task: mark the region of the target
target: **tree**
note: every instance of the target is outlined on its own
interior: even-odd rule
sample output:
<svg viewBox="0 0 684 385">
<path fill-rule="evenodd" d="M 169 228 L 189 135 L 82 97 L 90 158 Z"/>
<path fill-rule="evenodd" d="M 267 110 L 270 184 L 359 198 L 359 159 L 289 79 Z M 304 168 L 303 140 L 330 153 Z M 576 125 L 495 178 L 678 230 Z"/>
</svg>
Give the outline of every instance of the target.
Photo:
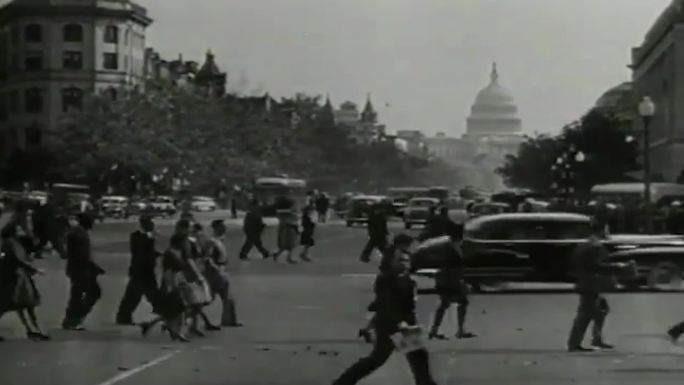
<svg viewBox="0 0 684 385">
<path fill-rule="evenodd" d="M 626 135 L 618 119 L 606 115 L 597 110 L 591 110 L 575 125 L 565 127 L 559 136 L 538 135 L 527 139 L 520 147 L 517 155 L 507 156 L 505 163 L 496 171 L 505 178 L 506 184 L 514 187 L 527 188 L 542 192 L 553 192 L 551 187 L 558 180 L 552 168 L 558 157 L 573 150 L 584 154 L 584 161 L 572 163 L 575 188 L 587 192 L 593 185 L 628 180 L 626 174 L 639 169 L 637 158 L 637 148 L 626 140 Z"/>
</svg>

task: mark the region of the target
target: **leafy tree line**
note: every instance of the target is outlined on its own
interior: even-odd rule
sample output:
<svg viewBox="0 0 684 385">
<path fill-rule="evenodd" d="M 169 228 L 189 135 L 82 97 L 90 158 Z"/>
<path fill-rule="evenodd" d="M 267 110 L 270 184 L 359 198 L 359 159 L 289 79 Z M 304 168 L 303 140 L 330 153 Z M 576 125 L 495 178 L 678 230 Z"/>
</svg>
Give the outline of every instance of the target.
<svg viewBox="0 0 684 385">
<path fill-rule="evenodd" d="M 638 159 L 638 146 L 636 141 L 628 139 L 628 134 L 624 130 L 624 126 L 619 119 L 596 110 L 590 110 L 577 124 L 565 127 L 560 135 L 553 136 L 540 134 L 527 139 L 520 147 L 517 155 L 511 155 L 506 158 L 505 162 L 497 171 L 504 179 L 508 186 L 532 189 L 539 192 L 552 194 L 555 192 L 553 186 L 559 182 L 559 175 L 554 169 L 557 159 L 566 153 L 582 153 L 584 158 L 577 162 L 570 159 L 573 176 L 571 183 L 578 192 L 586 192 L 595 184 L 634 180 L 628 175 L 641 169 Z"/>
<path fill-rule="evenodd" d="M 47 182 L 64 181 L 86 183 L 103 191 L 108 185 L 123 193 L 131 192 L 142 185 L 161 190 L 171 189 L 173 180 L 186 181 L 192 189 L 209 193 L 223 184 L 242 183 L 259 176 L 284 174 L 309 180 L 313 186 L 333 191 L 360 190 L 381 190 L 392 184 L 438 183 L 439 175 L 426 179 L 426 170 L 435 166 L 424 160 L 414 158 L 398 150 L 392 141 L 375 141 L 369 144 L 355 143 L 346 129 L 335 124 L 331 109 L 325 107 L 319 97 L 300 95 L 282 100 L 267 109 L 265 99 L 229 96 L 217 99 L 207 98 L 198 93 L 160 83 L 149 83 L 144 92 L 122 90 L 115 99 L 110 94 L 94 95 L 86 99 L 82 108 L 63 117 L 58 130 L 43 135 L 42 145 L 15 152 L 2 166 L 3 184 L 16 186 L 27 180 L 36 185 Z"/>
</svg>

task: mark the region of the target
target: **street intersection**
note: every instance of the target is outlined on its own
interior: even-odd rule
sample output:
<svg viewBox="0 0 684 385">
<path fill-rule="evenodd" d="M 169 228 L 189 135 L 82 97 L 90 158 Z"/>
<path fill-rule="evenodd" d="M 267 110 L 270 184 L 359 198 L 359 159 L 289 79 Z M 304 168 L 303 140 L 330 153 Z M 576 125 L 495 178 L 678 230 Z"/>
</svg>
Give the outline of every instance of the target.
<svg viewBox="0 0 684 385">
<path fill-rule="evenodd" d="M 108 273 L 100 279 L 104 295 L 86 322 L 87 332 L 69 332 L 59 329 L 66 301 L 68 284 L 62 261 L 52 256 L 36 262 L 48 272 L 36 279 L 44 299 L 38 313 L 54 341 L 39 343 L 27 341 L 15 314 L 6 314 L 0 321 L 0 334 L 8 340 L 0 344 L 0 384 L 138 385 L 156 383 L 168 385 L 269 384 L 328 384 L 351 363 L 368 352 L 371 347 L 355 337 L 358 329 L 366 322 L 366 306 L 372 298 L 372 285 L 378 259 L 367 265 L 357 259 L 365 239 L 365 228 L 347 228 L 341 222 L 319 225 L 312 263 L 287 264 L 260 259 L 254 251 L 249 261 L 241 262 L 236 258 L 242 239 L 238 221 L 227 220 L 231 229 L 227 237 L 232 284 L 243 328 L 221 330 L 187 344 L 173 343 L 157 329 L 144 339 L 137 328 L 114 325 L 114 316 L 126 282 L 128 235 L 135 227 L 135 222 L 118 220 L 97 224 L 92 236 L 96 258 Z M 478 339 L 429 342 L 434 375 L 439 384 L 679 384 L 684 373 L 684 351 L 661 337 L 667 326 L 684 318 L 683 293 L 618 293 L 609 295 L 612 309 L 606 328 L 606 339 L 617 346 L 617 351 L 576 354 L 565 353 L 565 341 L 578 300 L 568 287 L 544 288 L 521 286 L 516 291 L 472 295 L 467 327 L 479 335 Z M 362 383 L 370 385 L 413 384 L 404 358 L 396 354 L 386 366 Z M 438 300 L 433 296 L 421 296 L 418 311 L 421 323 L 427 325 Z M 163 236 L 158 247 L 164 247 L 172 228 L 170 220 L 160 220 L 158 228 Z M 144 301 L 134 316 L 139 322 L 150 317 L 150 306 Z M 443 331 L 452 337 L 455 332 L 455 314 L 447 316 Z M 266 245 L 274 245 L 274 225 L 271 221 L 265 237 Z M 199 214 L 204 223 L 225 213 Z M 218 319 L 218 303 L 207 311 L 214 320 Z M 419 287 L 431 287 L 430 280 L 418 278 Z M 399 223 L 391 225 L 391 231 L 400 232 Z"/>
</svg>

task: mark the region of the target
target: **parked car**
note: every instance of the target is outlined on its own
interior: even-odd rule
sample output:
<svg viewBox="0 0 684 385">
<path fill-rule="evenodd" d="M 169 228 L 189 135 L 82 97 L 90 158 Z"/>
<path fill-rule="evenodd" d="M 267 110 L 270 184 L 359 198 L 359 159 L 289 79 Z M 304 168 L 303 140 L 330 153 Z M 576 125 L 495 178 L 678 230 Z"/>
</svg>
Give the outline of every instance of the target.
<svg viewBox="0 0 684 385">
<path fill-rule="evenodd" d="M 118 218 L 124 218 L 129 216 L 129 199 L 124 196 L 115 196 L 103 196 L 100 200 L 100 206 L 103 213 L 105 217 Z"/>
<path fill-rule="evenodd" d="M 466 223 L 462 246 L 465 257 L 465 277 L 476 288 L 482 284 L 513 281 L 544 282 L 575 282 L 573 254 L 577 245 L 585 242 L 590 234 L 591 218 L 585 215 L 561 213 L 509 213 L 475 218 Z M 619 277 L 619 282 L 632 286 L 648 283 L 646 279 L 653 269 L 667 267 L 676 276 L 681 276 L 684 258 L 678 259 L 677 255 L 684 255 L 684 237 L 676 235 L 624 235 L 609 235 L 604 243 L 610 254 L 611 261 L 619 262 L 636 261 L 638 274 Z M 416 269 L 439 269 L 445 262 L 427 255 L 413 262 Z"/>
<path fill-rule="evenodd" d="M 193 196 L 191 203 L 191 207 L 193 211 L 198 211 L 202 212 L 211 211 L 215 211 L 217 208 L 217 204 L 214 198 L 202 196 Z"/>
<path fill-rule="evenodd" d="M 467 208 L 469 217 L 472 218 L 489 215 L 493 215 L 510 212 L 514 211 L 512 207 L 507 203 L 495 202 L 482 202 L 478 203 L 471 203 Z"/>
<path fill-rule="evenodd" d="M 173 197 L 167 196 L 157 196 L 149 200 L 149 205 L 151 209 L 156 215 L 169 216 L 174 215 L 177 211 Z"/>
<path fill-rule="evenodd" d="M 358 195 L 349 199 L 347 211 L 345 217 L 347 227 L 352 227 L 353 225 L 358 223 L 363 224 L 368 222 L 368 216 L 371 206 L 385 202 L 387 202 L 387 198 L 385 196 L 369 195 Z"/>
<path fill-rule="evenodd" d="M 425 225 L 427 222 L 430 208 L 435 208 L 440 204 L 440 200 L 436 198 L 424 197 L 417 197 L 409 200 L 408 204 L 404 212 L 403 219 L 405 228 L 409 229 L 414 225 Z"/>
<path fill-rule="evenodd" d="M 465 223 L 469 217 L 467 210 L 467 201 L 462 198 L 458 197 L 451 197 L 446 200 L 445 204 L 448 209 L 449 218 L 456 223 L 461 224 Z"/>
</svg>

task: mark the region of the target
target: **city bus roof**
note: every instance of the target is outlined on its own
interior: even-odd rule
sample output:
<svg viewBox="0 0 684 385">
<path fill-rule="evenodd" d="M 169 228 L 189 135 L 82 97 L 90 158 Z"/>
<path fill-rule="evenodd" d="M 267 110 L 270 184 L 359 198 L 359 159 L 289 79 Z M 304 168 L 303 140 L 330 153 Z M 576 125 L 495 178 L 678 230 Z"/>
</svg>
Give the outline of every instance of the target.
<svg viewBox="0 0 684 385">
<path fill-rule="evenodd" d="M 306 181 L 301 179 L 297 179 L 278 177 L 263 177 L 255 179 L 255 185 L 260 186 L 280 186 L 285 187 L 306 188 Z"/>
<path fill-rule="evenodd" d="M 90 190 L 90 186 L 77 184 L 61 183 L 55 183 L 50 187 L 53 189 L 74 190 L 78 190 L 82 191 L 85 190 Z"/>
<path fill-rule="evenodd" d="M 590 191 L 595 194 L 642 194 L 645 188 L 644 183 L 638 182 L 631 183 L 615 183 L 596 185 Z M 684 192 L 684 185 L 673 183 L 651 183 L 651 191 L 666 191 Z"/>
</svg>

